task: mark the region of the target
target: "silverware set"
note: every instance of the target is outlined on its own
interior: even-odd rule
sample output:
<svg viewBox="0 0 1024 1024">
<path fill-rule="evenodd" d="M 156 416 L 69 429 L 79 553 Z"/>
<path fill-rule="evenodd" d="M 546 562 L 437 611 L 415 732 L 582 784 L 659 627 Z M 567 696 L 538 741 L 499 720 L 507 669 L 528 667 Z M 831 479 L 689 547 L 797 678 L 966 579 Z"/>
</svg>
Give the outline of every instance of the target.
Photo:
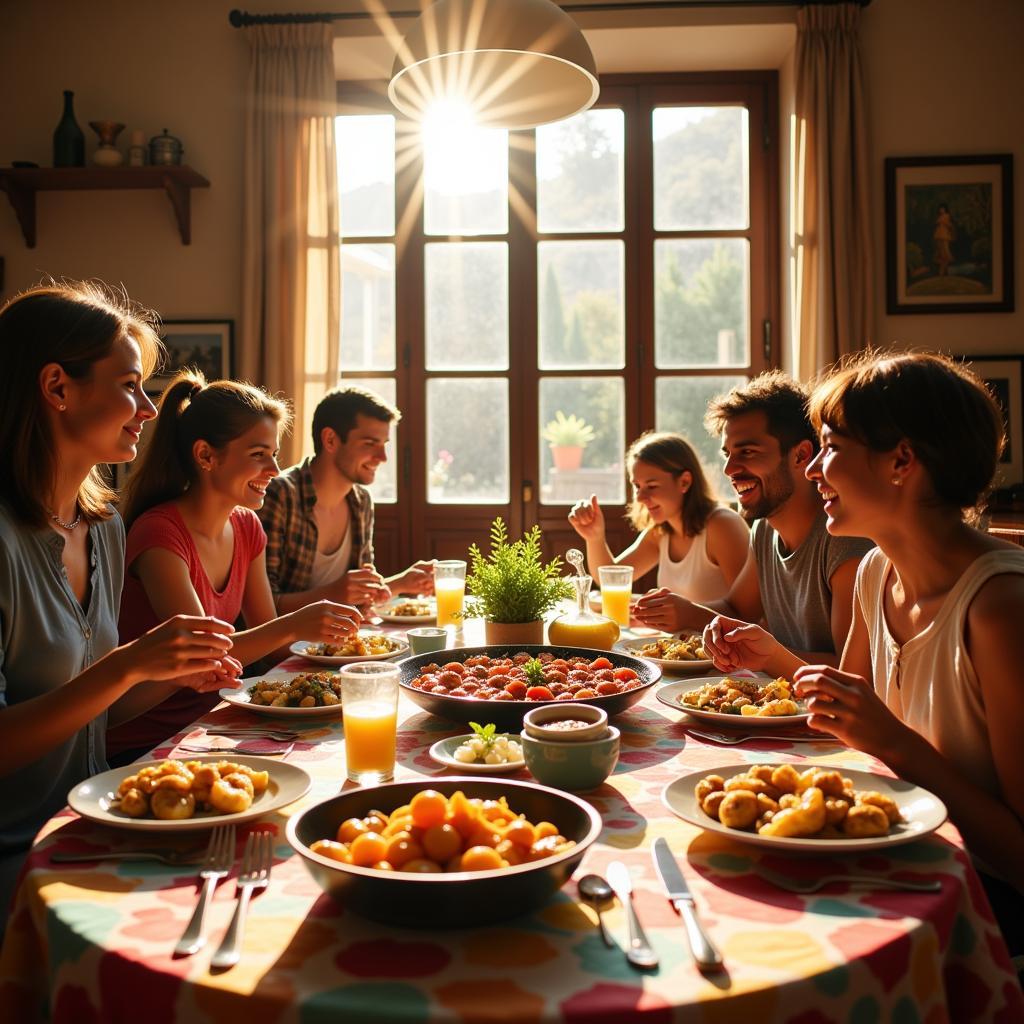
<svg viewBox="0 0 1024 1024">
<path fill-rule="evenodd" d="M 607 867 L 607 879 L 595 874 L 584 875 L 578 882 L 579 895 L 597 912 L 599 930 L 605 945 L 615 948 L 601 913 L 617 897 L 626 911 L 629 944 L 624 948 L 627 960 L 635 966 L 646 969 L 657 967 L 658 958 L 638 919 L 632 897 L 633 887 L 628 868 L 622 862 L 613 861 Z M 713 973 L 724 969 L 723 958 L 699 920 L 693 894 L 666 840 L 658 837 L 652 851 L 654 865 L 669 900 L 682 919 L 691 953 L 697 966 L 702 972 Z M 896 879 L 878 875 L 856 874 L 834 874 L 811 878 L 797 878 L 767 869 L 759 864 L 752 869 L 758 877 L 779 888 L 799 894 L 812 894 L 830 883 L 843 883 L 850 887 L 905 892 L 941 892 L 941 883 L 935 880 Z"/>
<path fill-rule="evenodd" d="M 759 732 L 755 734 L 722 732 L 693 728 L 688 726 L 687 730 L 690 734 L 720 745 L 733 745 L 756 740 L 781 740 L 797 743 L 808 743 L 837 742 L 833 736 L 822 734 L 790 734 Z"/>
<path fill-rule="evenodd" d="M 268 831 L 255 831 L 248 835 L 237 882 L 236 905 L 231 921 L 222 941 L 211 960 L 211 968 L 229 969 L 239 961 L 243 934 L 250 897 L 255 890 L 266 888 L 269 882 L 273 861 L 273 834 Z M 215 828 L 211 834 L 199 876 L 203 883 L 197 903 L 191 918 L 174 950 L 176 956 L 183 957 L 195 954 L 206 945 L 205 920 L 208 906 L 219 881 L 229 875 L 235 860 L 236 833 L 234 825 L 223 825 Z"/>
</svg>

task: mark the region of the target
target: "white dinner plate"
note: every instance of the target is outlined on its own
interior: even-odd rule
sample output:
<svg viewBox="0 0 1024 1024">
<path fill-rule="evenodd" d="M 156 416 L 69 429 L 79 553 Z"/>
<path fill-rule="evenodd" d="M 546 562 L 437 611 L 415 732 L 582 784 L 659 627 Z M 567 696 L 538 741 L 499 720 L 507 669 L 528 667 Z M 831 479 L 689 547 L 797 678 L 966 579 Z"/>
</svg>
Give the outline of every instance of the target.
<svg viewBox="0 0 1024 1024">
<path fill-rule="evenodd" d="M 464 742 L 473 738 L 473 734 L 465 734 L 440 740 L 433 744 L 429 751 L 429 755 L 434 761 L 447 767 L 457 769 L 461 772 L 485 774 L 498 774 L 516 770 L 525 767 L 525 759 L 518 760 L 495 765 L 491 765 L 480 763 L 465 763 L 454 759 L 454 751 Z M 518 739 L 511 733 L 501 733 L 512 739 Z"/>
<path fill-rule="evenodd" d="M 375 607 L 374 610 L 382 621 L 395 624 L 418 625 L 430 624 L 436 621 L 436 603 L 434 598 L 430 597 L 414 599 L 406 597 L 395 597 L 381 605 Z M 415 616 L 395 614 L 394 609 L 413 600 L 430 604 L 430 612 L 426 615 Z"/>
<path fill-rule="evenodd" d="M 705 813 L 698 805 L 694 791 L 697 782 L 709 774 L 717 774 L 727 780 L 733 776 L 744 773 L 752 766 L 748 763 L 711 767 L 687 774 L 666 785 L 662 793 L 662 801 L 676 815 L 697 826 L 742 842 L 769 848 L 804 852 L 839 853 L 857 853 L 867 850 L 882 849 L 915 841 L 934 832 L 947 819 L 947 810 L 942 801 L 929 791 L 906 781 L 866 771 L 852 770 L 831 765 L 817 765 L 801 762 L 793 766 L 801 771 L 813 767 L 828 771 L 837 770 L 852 781 L 855 790 L 873 790 L 895 799 L 905 819 L 893 827 L 888 835 L 879 837 L 831 839 L 776 837 L 727 827 Z"/>
<path fill-rule="evenodd" d="M 257 713 L 285 718 L 290 717 L 340 717 L 342 713 L 342 703 L 307 708 L 295 707 L 277 707 L 253 704 L 248 691 L 250 687 L 265 679 L 275 682 L 292 679 L 299 675 L 308 675 L 313 673 L 308 672 L 294 672 L 240 679 L 238 689 L 229 688 L 218 691 L 220 698 L 233 706 Z"/>
<path fill-rule="evenodd" d="M 713 662 L 709 659 L 681 660 L 651 657 L 641 653 L 642 648 L 664 637 L 664 634 L 647 638 L 627 639 L 622 639 L 613 644 L 613 649 L 651 662 L 661 667 L 665 673 L 688 674 L 713 668 Z"/>
<path fill-rule="evenodd" d="M 133 818 L 118 811 L 113 804 L 120 782 L 147 766 L 162 764 L 159 760 L 135 763 L 101 773 L 77 785 L 68 795 L 69 806 L 84 818 L 100 823 L 133 830 L 150 831 L 184 831 L 210 828 L 216 825 L 238 823 L 258 818 L 287 805 L 302 797 L 310 789 L 311 779 L 308 773 L 298 766 L 274 759 L 226 751 L 216 755 L 197 755 L 179 758 L 207 763 L 229 760 L 271 774 L 267 790 L 255 798 L 249 810 L 233 814 L 211 813 L 180 820 L 164 820 L 153 818 Z"/>
<path fill-rule="evenodd" d="M 745 716 L 693 708 L 682 703 L 681 698 L 684 693 L 699 689 L 707 683 L 716 683 L 727 677 L 722 675 L 682 680 L 664 685 L 656 692 L 657 700 L 675 710 L 684 712 L 692 718 L 722 727 L 731 727 L 754 730 L 785 726 L 800 726 L 805 725 L 810 714 L 806 712 L 796 715 L 774 716 L 751 715 Z M 761 682 L 774 678 L 763 673 L 753 673 L 756 680 Z"/>
<path fill-rule="evenodd" d="M 312 662 L 323 665 L 335 667 L 351 663 L 392 659 L 405 655 L 409 650 L 409 644 L 395 637 L 385 637 L 392 646 L 391 650 L 385 653 L 361 655 L 343 655 L 331 656 L 309 653 L 309 648 L 317 646 L 316 642 L 308 641 L 298 641 L 292 644 L 289 649 L 292 653 Z M 361 631 L 360 635 L 382 635 L 368 631 Z"/>
</svg>

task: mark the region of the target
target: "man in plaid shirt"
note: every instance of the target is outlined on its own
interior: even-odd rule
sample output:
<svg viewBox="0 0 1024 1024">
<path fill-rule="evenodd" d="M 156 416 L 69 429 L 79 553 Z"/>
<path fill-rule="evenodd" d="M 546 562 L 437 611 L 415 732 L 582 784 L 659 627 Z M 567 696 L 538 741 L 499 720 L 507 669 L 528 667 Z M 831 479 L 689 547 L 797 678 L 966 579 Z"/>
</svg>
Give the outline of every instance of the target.
<svg viewBox="0 0 1024 1024">
<path fill-rule="evenodd" d="M 374 568 L 373 531 L 374 520 L 373 501 L 366 487 L 373 482 L 378 467 L 386 461 L 390 424 L 400 418 L 400 412 L 373 393 L 354 386 L 331 391 L 317 406 L 313 419 L 314 456 L 284 471 L 270 482 L 259 516 L 267 536 L 266 560 L 268 576 L 280 615 L 325 598 L 364 609 L 388 599 L 392 593 L 418 594 L 433 593 L 433 563 L 421 561 L 386 581 Z"/>
</svg>

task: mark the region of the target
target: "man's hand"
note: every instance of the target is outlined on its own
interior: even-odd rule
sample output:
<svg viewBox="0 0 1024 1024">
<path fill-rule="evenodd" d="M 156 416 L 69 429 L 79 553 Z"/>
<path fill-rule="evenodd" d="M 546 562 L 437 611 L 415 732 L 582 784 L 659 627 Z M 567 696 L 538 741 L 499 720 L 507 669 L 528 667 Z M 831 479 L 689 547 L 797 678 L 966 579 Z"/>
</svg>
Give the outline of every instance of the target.
<svg viewBox="0 0 1024 1024">
<path fill-rule="evenodd" d="M 370 565 L 365 565 L 357 569 L 350 570 L 335 581 L 333 599 L 342 604 L 363 608 L 386 602 L 392 596 L 391 591 L 380 574 Z"/>
<path fill-rule="evenodd" d="M 390 579 L 388 584 L 392 593 L 412 595 L 432 595 L 434 591 L 434 567 L 437 560 L 420 560 L 413 564 L 403 573 Z"/>
</svg>

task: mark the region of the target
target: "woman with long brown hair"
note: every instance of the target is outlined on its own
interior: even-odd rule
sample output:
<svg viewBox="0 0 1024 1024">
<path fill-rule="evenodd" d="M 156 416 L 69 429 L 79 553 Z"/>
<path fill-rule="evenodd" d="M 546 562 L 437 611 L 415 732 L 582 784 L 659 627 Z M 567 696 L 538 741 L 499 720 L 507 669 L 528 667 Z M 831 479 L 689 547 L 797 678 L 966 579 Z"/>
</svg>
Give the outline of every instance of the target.
<svg viewBox="0 0 1024 1024">
<path fill-rule="evenodd" d="M 127 485 L 124 513 L 129 528 L 125 561 L 126 577 L 119 626 L 122 640 L 133 638 L 170 613 L 213 614 L 232 623 L 242 614 L 247 628 L 234 634 L 234 656 L 246 665 L 299 639 L 334 641 L 355 631 L 361 618 L 355 608 L 322 600 L 277 618 L 266 570 L 266 537 L 255 511 L 262 506 L 268 482 L 278 474 L 277 453 L 280 432 L 288 427 L 290 415 L 286 404 L 253 385 L 227 380 L 208 382 L 197 370 L 179 371 L 163 393 L 153 435 Z M 181 692 L 107 735 L 113 763 L 125 763 L 167 738 L 211 708 L 216 696 Z"/>
<path fill-rule="evenodd" d="M 605 517 L 595 494 L 573 506 L 568 521 L 586 543 L 588 563 L 592 573 L 601 565 L 630 565 L 636 578 L 657 567 L 657 590 L 644 597 L 675 593 L 701 604 L 724 597 L 746 561 L 749 543 L 748 529 L 738 514 L 716 502 L 697 453 L 680 434 L 649 431 L 636 440 L 626 452 L 626 463 L 634 495 L 627 514 L 638 535 L 634 542 L 616 557 L 607 544 Z"/>
<path fill-rule="evenodd" d="M 130 303 L 126 296 L 92 283 L 63 283 L 33 288 L 9 300 L 0 311 L 0 548 L 0 769 L 5 795 L 0 812 L 0 908 L 5 909 L 21 861 L 40 825 L 63 806 L 70 788 L 106 767 L 104 737 L 107 725 L 133 717 L 178 688 L 216 689 L 230 684 L 241 668 L 230 656 L 232 625 L 209 616 L 177 616 L 119 647 L 116 624 L 122 584 L 124 530 L 98 466 L 132 461 L 144 425 L 155 413 L 142 387 L 161 354 L 153 315 Z"/>
</svg>

